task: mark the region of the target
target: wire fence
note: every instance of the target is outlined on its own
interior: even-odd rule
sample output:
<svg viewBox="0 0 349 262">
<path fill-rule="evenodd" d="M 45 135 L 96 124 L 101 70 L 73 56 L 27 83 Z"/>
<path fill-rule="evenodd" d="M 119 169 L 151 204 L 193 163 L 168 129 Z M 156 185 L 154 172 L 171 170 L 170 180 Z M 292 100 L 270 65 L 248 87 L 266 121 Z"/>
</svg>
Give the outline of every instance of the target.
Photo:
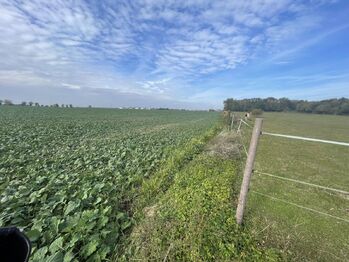
<svg viewBox="0 0 349 262">
<path fill-rule="evenodd" d="M 281 202 L 290 205 L 295 206 L 302 209 L 313 212 L 319 214 L 336 219 L 337 220 L 343 221 L 349 223 L 349 220 L 329 214 L 324 212 L 320 211 L 307 207 L 297 204 L 292 202 L 277 198 L 273 196 L 259 192 L 251 190 L 252 193 L 266 197 L 267 197 L 275 201 Z"/>
<path fill-rule="evenodd" d="M 266 135 L 280 137 L 294 139 L 308 141 L 324 143 L 331 144 L 346 146 L 349 146 L 349 143 L 343 142 L 335 141 L 320 139 L 306 137 L 289 135 L 274 133 L 266 132 L 262 132 L 263 135 Z"/>
<path fill-rule="evenodd" d="M 347 196 L 349 196 L 349 192 L 347 191 L 327 186 L 318 185 L 313 183 L 311 183 L 297 179 L 280 176 L 264 172 L 257 170 L 253 170 L 253 173 L 257 174 L 261 176 L 266 176 L 271 178 L 276 179 L 282 180 L 299 184 L 311 187 L 333 192 Z M 339 217 L 311 208 L 294 203 L 283 199 L 277 198 L 273 196 L 259 192 L 251 190 L 252 193 L 265 197 L 272 199 L 272 200 L 280 202 L 306 210 L 315 213 L 332 218 L 337 220 L 342 221 L 349 223 L 349 219 Z M 343 146 L 349 146 L 349 143 L 345 142 L 341 142 L 328 140 L 297 136 L 289 135 L 267 132 L 263 132 L 260 134 L 293 139 L 323 143 L 338 145 Z M 236 121 L 240 122 L 236 131 L 241 135 L 241 129 L 242 125 L 243 125 L 250 129 L 253 129 L 253 127 L 241 118 L 233 116 L 231 128 L 231 131 L 235 120 Z M 248 156 L 248 152 L 242 140 L 242 146 L 247 157 Z"/>
<path fill-rule="evenodd" d="M 303 181 L 295 179 L 288 178 L 271 174 L 269 173 L 261 172 L 257 170 L 254 170 L 254 173 L 259 174 L 257 175 L 267 176 L 275 178 L 292 182 L 313 187 L 330 191 L 346 195 L 349 195 L 349 192 L 347 191 L 342 190 L 324 186 L 319 185 Z"/>
</svg>

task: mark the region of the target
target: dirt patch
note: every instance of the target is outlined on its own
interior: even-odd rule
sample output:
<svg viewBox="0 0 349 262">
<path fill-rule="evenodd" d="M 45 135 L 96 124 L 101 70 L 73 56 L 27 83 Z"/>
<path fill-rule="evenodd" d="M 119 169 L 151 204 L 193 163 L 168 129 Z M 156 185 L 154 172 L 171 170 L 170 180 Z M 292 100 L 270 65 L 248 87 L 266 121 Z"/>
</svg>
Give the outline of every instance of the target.
<svg viewBox="0 0 349 262">
<path fill-rule="evenodd" d="M 208 143 L 207 147 L 205 151 L 207 154 L 220 157 L 224 159 L 238 159 L 242 156 L 240 152 L 242 147 L 241 143 L 241 139 L 239 135 L 234 132 L 224 131 L 223 131 Z"/>
<path fill-rule="evenodd" d="M 157 205 L 153 205 L 155 206 L 145 207 L 144 209 L 144 213 L 146 217 L 154 217 L 156 211 Z"/>
</svg>

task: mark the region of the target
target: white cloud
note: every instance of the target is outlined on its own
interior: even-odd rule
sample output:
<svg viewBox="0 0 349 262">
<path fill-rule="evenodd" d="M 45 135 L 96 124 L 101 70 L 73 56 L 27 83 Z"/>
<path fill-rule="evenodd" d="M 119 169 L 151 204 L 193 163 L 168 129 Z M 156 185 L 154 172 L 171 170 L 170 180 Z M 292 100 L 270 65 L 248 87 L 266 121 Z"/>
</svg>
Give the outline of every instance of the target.
<svg viewBox="0 0 349 262">
<path fill-rule="evenodd" d="M 138 0 L 134 1 L 32 0 L 1 0 L 0 5 L 0 85 L 55 86 L 76 89 L 88 87 L 116 89 L 120 92 L 128 92 L 140 94 L 152 94 L 164 97 L 177 95 L 179 100 L 184 89 L 193 90 L 189 83 L 201 76 L 232 69 L 247 63 L 261 49 L 266 48 L 272 53 L 278 51 L 281 44 L 298 35 L 317 26 L 319 22 L 318 18 L 310 14 L 310 9 L 329 2 L 323 0 L 311 1 L 312 7 L 299 0 L 248 0 L 226 1 L 194 0 Z"/>
<path fill-rule="evenodd" d="M 62 83 L 62 86 L 72 89 L 81 89 L 81 86 L 72 84 L 64 83 Z"/>
</svg>

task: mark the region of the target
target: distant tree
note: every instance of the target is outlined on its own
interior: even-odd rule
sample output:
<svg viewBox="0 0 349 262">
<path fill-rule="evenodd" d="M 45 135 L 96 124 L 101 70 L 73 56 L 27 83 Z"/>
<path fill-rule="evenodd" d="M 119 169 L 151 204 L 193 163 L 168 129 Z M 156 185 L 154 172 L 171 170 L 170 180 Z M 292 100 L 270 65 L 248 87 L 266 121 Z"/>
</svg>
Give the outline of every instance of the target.
<svg viewBox="0 0 349 262">
<path fill-rule="evenodd" d="M 35 106 L 38 107 L 40 106 L 38 102 L 35 102 Z"/>
<path fill-rule="evenodd" d="M 64 106 L 67 108 L 70 106 L 67 104 Z"/>
<path fill-rule="evenodd" d="M 2 105 L 3 101 L 4 100 L 0 100 L 0 105 Z"/>
<path fill-rule="evenodd" d="M 291 111 L 295 109 L 296 107 L 294 103 L 292 103 L 292 101 L 286 98 L 281 98 L 279 99 L 280 109 L 282 111 Z"/>
<path fill-rule="evenodd" d="M 21 101 L 21 106 L 26 106 L 27 104 L 24 100 L 22 103 Z"/>
<path fill-rule="evenodd" d="M 332 112 L 331 107 L 332 106 L 328 103 L 323 103 L 325 104 L 320 104 L 315 107 L 314 112 L 320 114 L 328 114 Z"/>
<path fill-rule="evenodd" d="M 263 114 L 263 110 L 259 109 L 253 109 L 252 111 L 251 109 L 251 114 L 254 116 L 261 116 Z"/>
<path fill-rule="evenodd" d="M 90 105 L 87 107 L 92 108 L 92 106 Z"/>
<path fill-rule="evenodd" d="M 339 114 L 349 114 L 349 102 L 345 102 L 347 103 L 343 103 L 340 107 L 339 112 Z"/>
<path fill-rule="evenodd" d="M 9 99 L 5 99 L 3 103 L 5 104 L 3 105 L 13 105 L 13 102 L 10 100 Z"/>
<path fill-rule="evenodd" d="M 29 103 L 28 101 L 28 105 L 31 106 L 34 104 L 31 100 Z"/>
<path fill-rule="evenodd" d="M 230 98 L 224 101 L 224 111 L 250 111 L 253 109 L 260 109 L 266 111 L 294 111 L 306 113 L 333 114 L 349 114 L 347 110 L 349 102 L 349 99 L 345 98 L 335 99 L 331 99 L 319 101 L 293 100 L 290 100 L 286 98 L 282 98 L 278 99 L 271 97 L 264 99 L 256 98 L 237 100 Z"/>
<path fill-rule="evenodd" d="M 73 108 L 73 105 L 71 104 L 68 106 L 71 108 Z"/>
<path fill-rule="evenodd" d="M 299 101 L 296 106 L 296 111 L 306 113 L 310 113 L 312 112 L 312 108 L 311 103 L 310 103 L 306 101 Z"/>
<path fill-rule="evenodd" d="M 57 107 L 58 109 L 59 105 L 60 104 L 55 103 L 57 104 L 53 104 L 53 107 Z"/>
</svg>

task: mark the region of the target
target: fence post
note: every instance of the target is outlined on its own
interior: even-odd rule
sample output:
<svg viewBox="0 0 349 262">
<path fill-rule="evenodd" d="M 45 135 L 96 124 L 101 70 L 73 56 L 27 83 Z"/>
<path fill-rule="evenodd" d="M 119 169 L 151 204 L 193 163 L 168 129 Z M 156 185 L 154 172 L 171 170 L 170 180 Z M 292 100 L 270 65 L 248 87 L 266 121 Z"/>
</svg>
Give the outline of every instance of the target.
<svg viewBox="0 0 349 262">
<path fill-rule="evenodd" d="M 237 131 L 238 134 L 240 131 L 241 126 L 242 122 L 242 119 L 240 119 L 239 125 Z"/>
<path fill-rule="evenodd" d="M 247 195 L 254 163 L 257 147 L 261 131 L 263 119 L 261 118 L 256 118 L 253 130 L 251 139 L 247 158 L 244 171 L 243 179 L 240 192 L 237 209 L 236 212 L 236 220 L 239 225 L 242 223 L 245 208 L 247 200 Z"/>
<path fill-rule="evenodd" d="M 230 130 L 233 130 L 233 128 L 235 116 L 236 115 L 232 114 L 232 118 L 231 123 Z"/>
</svg>

